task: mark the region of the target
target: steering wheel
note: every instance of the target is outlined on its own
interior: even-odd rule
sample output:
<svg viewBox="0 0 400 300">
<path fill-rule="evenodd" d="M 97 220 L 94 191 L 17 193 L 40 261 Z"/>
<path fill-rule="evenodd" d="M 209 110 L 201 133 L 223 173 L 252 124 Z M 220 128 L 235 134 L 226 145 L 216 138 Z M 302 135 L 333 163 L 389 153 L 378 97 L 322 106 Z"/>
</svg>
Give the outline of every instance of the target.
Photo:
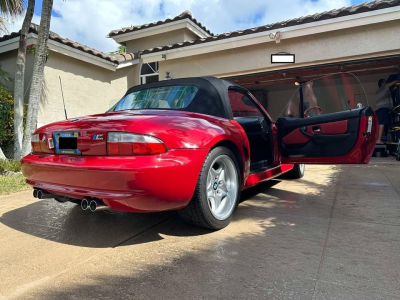
<svg viewBox="0 0 400 300">
<path fill-rule="evenodd" d="M 308 108 L 304 113 L 304 117 L 313 117 L 317 116 L 322 115 L 322 110 L 321 108 L 317 106 L 315 106 Z"/>
</svg>

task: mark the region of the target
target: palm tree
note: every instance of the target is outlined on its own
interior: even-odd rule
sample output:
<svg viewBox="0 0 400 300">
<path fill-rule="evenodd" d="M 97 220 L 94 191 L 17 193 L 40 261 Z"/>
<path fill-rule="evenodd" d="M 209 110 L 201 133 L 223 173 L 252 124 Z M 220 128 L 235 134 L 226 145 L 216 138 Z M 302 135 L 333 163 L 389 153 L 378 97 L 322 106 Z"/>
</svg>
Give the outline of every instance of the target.
<svg viewBox="0 0 400 300">
<path fill-rule="evenodd" d="M 20 159 L 22 155 L 23 127 L 23 118 L 24 96 L 24 81 L 26 58 L 26 48 L 27 44 L 26 39 L 27 34 L 28 34 L 34 11 L 35 4 L 35 0 L 29 0 L 27 9 L 26 13 L 21 30 L 20 37 L 18 53 L 16 64 L 15 78 L 14 93 L 14 159 Z"/>
<path fill-rule="evenodd" d="M 5 16 L 9 16 L 14 17 L 22 13 L 23 9 L 24 0 L 0 0 L 0 32 L 2 32 L 6 31 L 7 26 L 6 25 L 6 21 L 4 17 Z M 3 81 L 9 81 L 10 79 L 9 75 L 0 67 L 0 79 Z M 4 159 L 6 158 L 1 148 L 0 149 L 0 159 Z"/>
<path fill-rule="evenodd" d="M 53 4 L 53 0 L 43 0 L 42 5 L 42 10 L 35 57 L 32 80 L 30 91 L 28 109 L 24 136 L 23 140 L 22 155 L 27 155 L 30 150 L 31 136 L 35 129 L 36 129 L 38 116 L 39 107 L 44 75 L 44 69 L 47 53 L 47 42 L 49 37 L 51 16 Z"/>
</svg>

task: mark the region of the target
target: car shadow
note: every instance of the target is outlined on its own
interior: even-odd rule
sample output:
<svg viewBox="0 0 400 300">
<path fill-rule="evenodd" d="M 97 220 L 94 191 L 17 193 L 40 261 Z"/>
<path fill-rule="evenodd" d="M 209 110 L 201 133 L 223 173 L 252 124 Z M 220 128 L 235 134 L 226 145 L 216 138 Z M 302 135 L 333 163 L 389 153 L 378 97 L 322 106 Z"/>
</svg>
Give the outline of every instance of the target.
<svg viewBox="0 0 400 300">
<path fill-rule="evenodd" d="M 30 204 L 4 213 L 0 218 L 1 223 L 15 230 L 40 238 L 60 243 L 77 246 L 96 248 L 105 248 L 116 247 L 147 232 L 151 229 L 165 222 L 180 223 L 178 229 L 171 233 L 177 236 L 192 236 L 206 234 L 210 232 L 209 230 L 194 227 L 181 222 L 175 211 L 142 214 L 138 213 L 110 212 L 101 211 L 93 213 L 89 211 L 82 211 L 79 206 L 71 203 L 59 203 L 52 199 L 47 199 Z M 163 226 L 159 226 L 160 230 L 159 234 L 150 236 L 153 241 L 163 239 L 161 235 Z"/>
<path fill-rule="evenodd" d="M 60 243 L 77 246 L 95 248 L 107 248 L 142 243 L 146 243 L 163 239 L 162 235 L 177 236 L 196 236 L 208 234 L 213 231 L 186 224 L 180 219 L 176 211 L 152 213 L 132 213 L 99 211 L 99 212 L 82 211 L 78 205 L 71 203 L 59 203 L 52 199 L 46 199 L 4 213 L 0 218 L 1 223 L 15 230 L 40 238 Z M 247 201 L 259 193 L 268 190 L 281 181 L 271 180 L 242 192 L 240 202 Z M 156 227 L 158 230 L 150 230 Z"/>
</svg>

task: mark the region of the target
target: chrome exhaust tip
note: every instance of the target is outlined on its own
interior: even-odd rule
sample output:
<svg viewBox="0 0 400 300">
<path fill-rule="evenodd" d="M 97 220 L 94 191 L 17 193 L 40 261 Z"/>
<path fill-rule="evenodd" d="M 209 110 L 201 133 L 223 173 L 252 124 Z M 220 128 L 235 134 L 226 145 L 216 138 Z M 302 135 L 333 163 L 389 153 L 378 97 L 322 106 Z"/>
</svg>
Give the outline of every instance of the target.
<svg viewBox="0 0 400 300">
<path fill-rule="evenodd" d="M 38 189 L 36 194 L 38 199 L 51 199 L 56 197 L 59 195 L 52 194 L 45 191 L 43 191 L 39 189 Z"/>
<path fill-rule="evenodd" d="M 89 202 L 85 199 L 81 201 L 81 209 L 83 210 L 87 210 L 89 207 Z"/>
<path fill-rule="evenodd" d="M 89 205 L 90 211 L 93 212 L 101 210 L 110 210 L 108 206 L 104 204 L 101 200 L 95 200 L 97 199 L 93 200 L 92 200 Z"/>
<path fill-rule="evenodd" d="M 34 189 L 33 192 L 33 197 L 35 198 L 39 197 L 36 195 L 38 194 L 38 190 L 36 189 Z"/>
<path fill-rule="evenodd" d="M 38 190 L 36 194 L 38 199 L 43 199 L 43 192 L 40 190 Z"/>
</svg>

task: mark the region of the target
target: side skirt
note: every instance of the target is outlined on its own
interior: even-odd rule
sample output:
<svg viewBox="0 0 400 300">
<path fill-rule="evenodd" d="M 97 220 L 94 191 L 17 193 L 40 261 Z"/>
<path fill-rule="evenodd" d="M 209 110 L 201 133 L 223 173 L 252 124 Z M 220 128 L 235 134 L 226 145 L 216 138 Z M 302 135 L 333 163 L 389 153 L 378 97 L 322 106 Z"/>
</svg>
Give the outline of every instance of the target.
<svg viewBox="0 0 400 300">
<path fill-rule="evenodd" d="M 292 164 L 281 164 L 281 165 L 271 168 L 261 172 L 252 174 L 250 175 L 246 178 L 243 190 L 254 186 L 260 183 L 261 182 L 272 179 L 281 175 L 293 169 L 294 165 Z"/>
</svg>

